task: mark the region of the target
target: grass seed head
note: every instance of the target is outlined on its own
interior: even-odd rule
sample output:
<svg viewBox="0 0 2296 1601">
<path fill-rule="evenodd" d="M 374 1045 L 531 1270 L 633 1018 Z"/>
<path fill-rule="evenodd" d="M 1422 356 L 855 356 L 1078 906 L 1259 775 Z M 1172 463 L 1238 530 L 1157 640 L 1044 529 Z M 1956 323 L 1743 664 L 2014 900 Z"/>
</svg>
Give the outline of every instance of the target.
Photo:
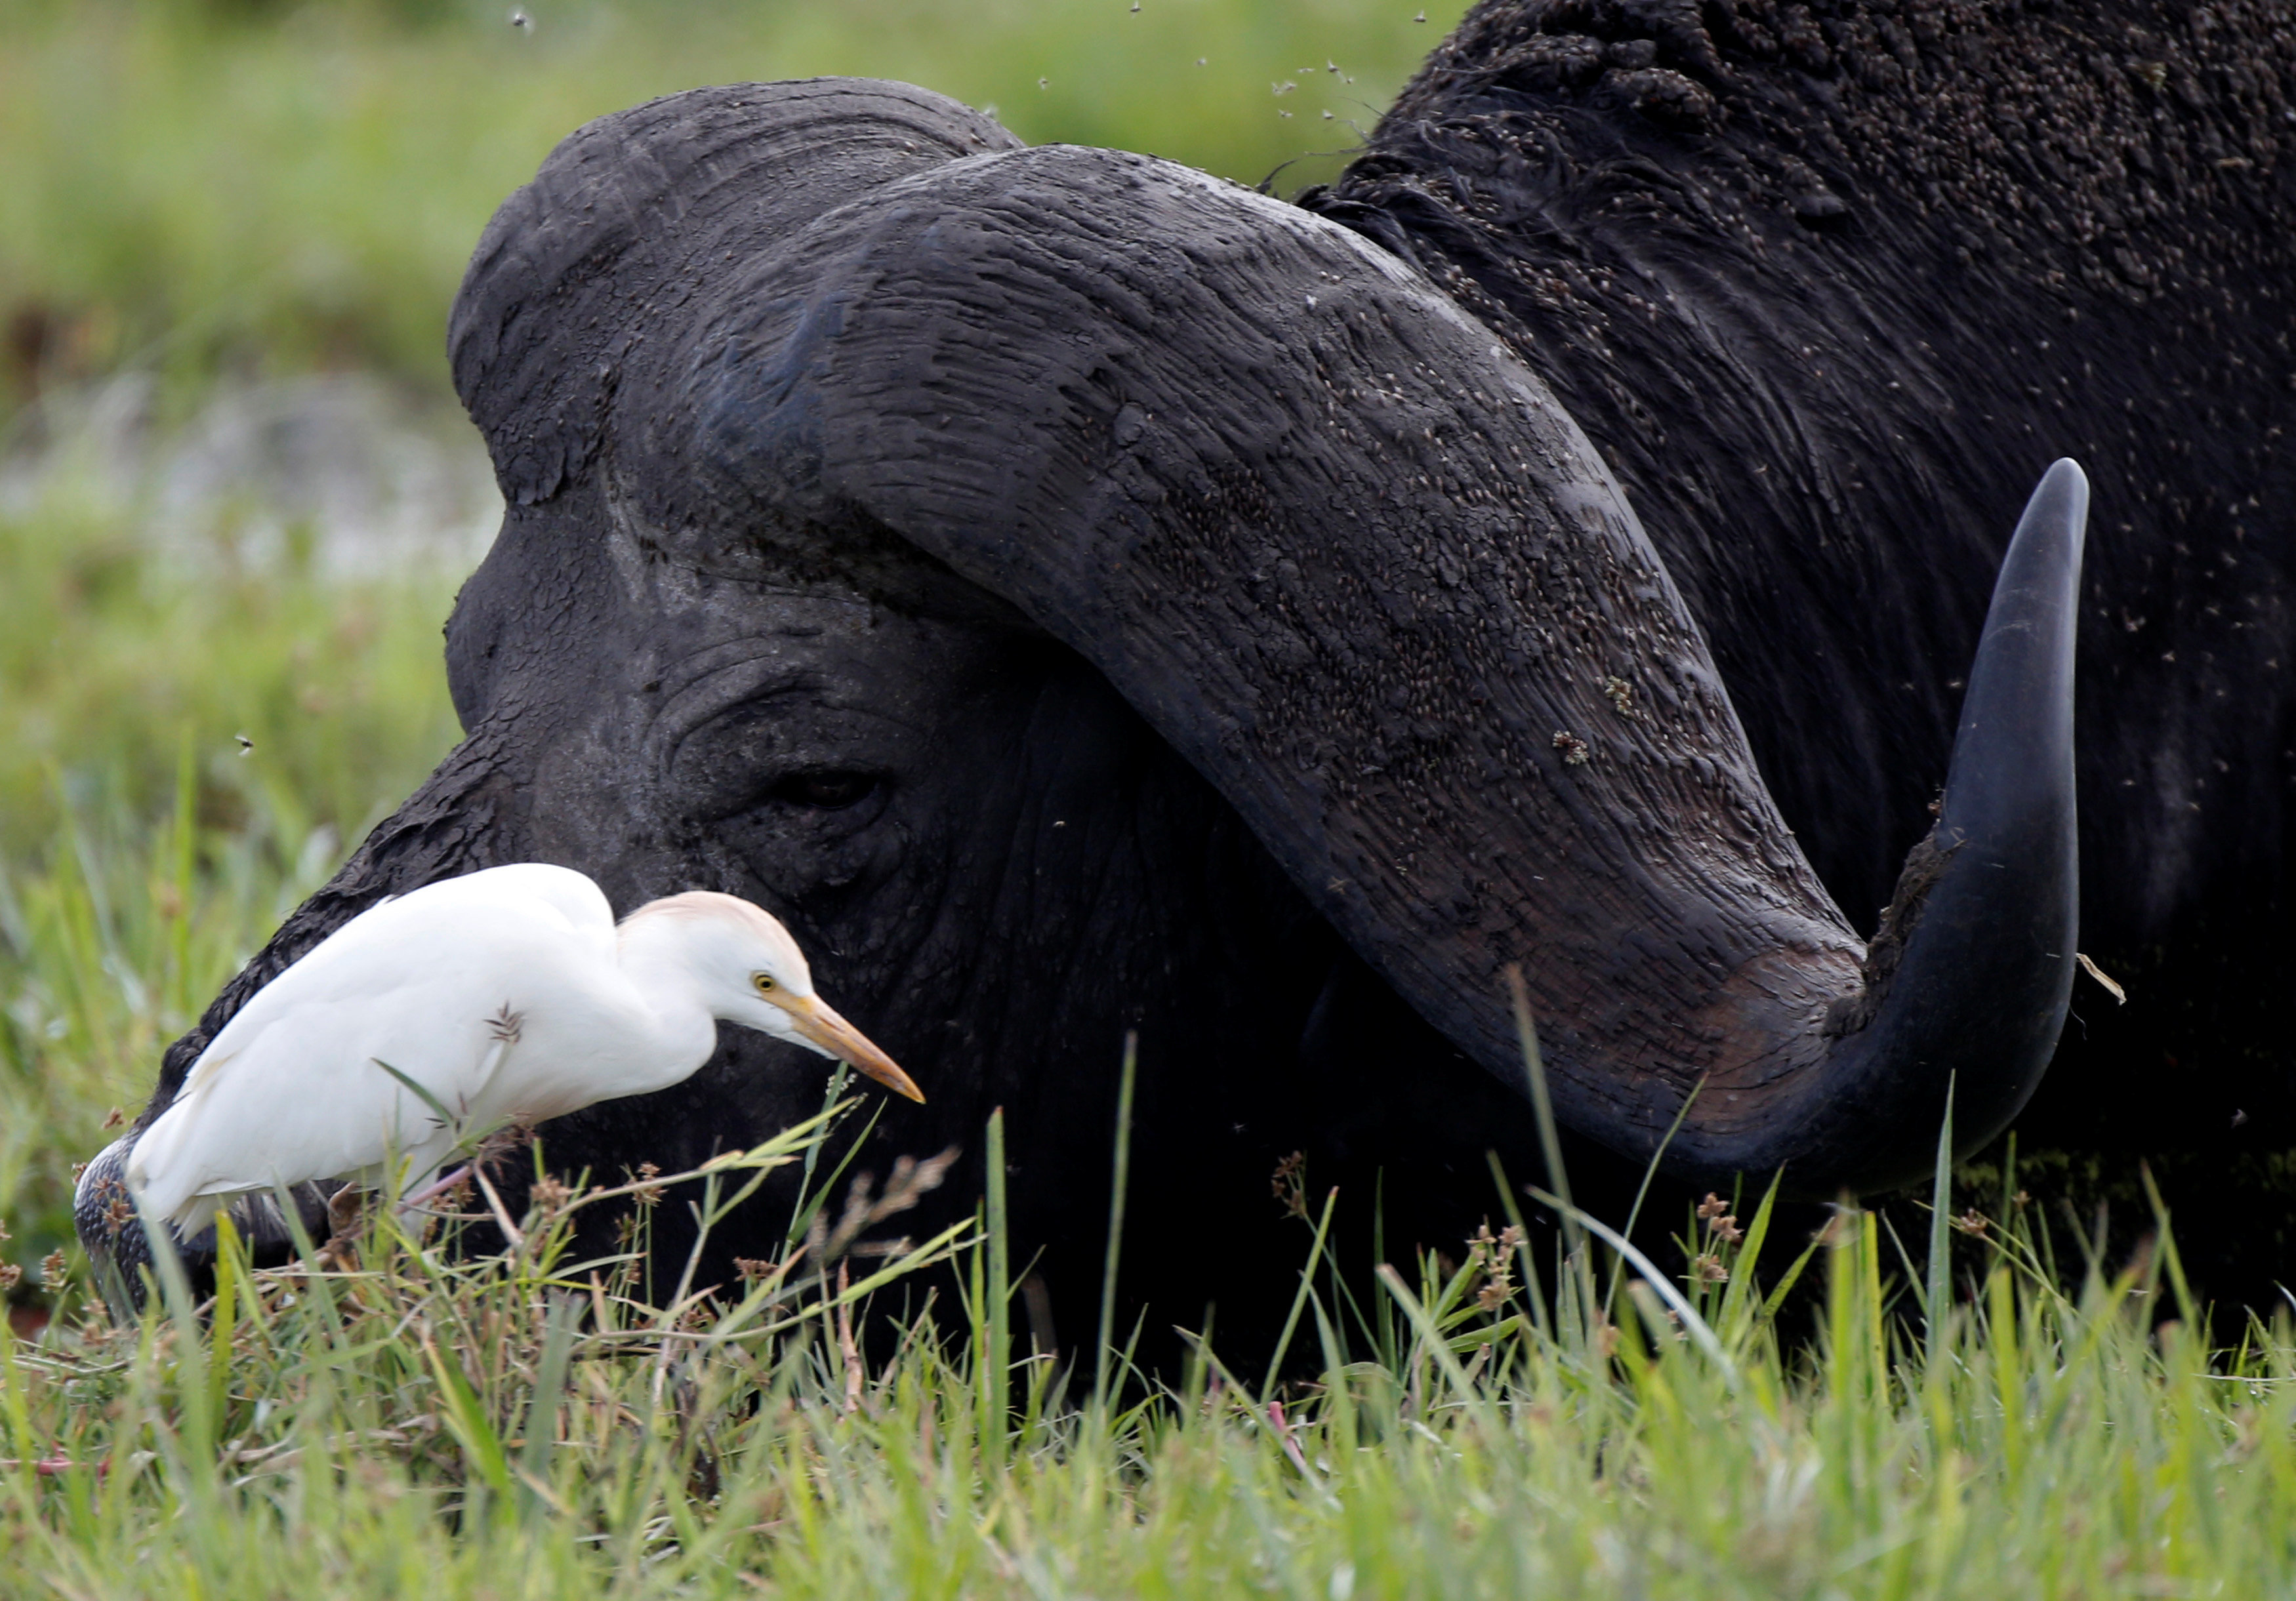
<svg viewBox="0 0 2296 1601">
<path fill-rule="evenodd" d="M 1308 1217 L 1304 1178 L 1305 1160 L 1303 1151 L 1296 1150 L 1278 1161 L 1271 1178 L 1271 1193 L 1286 1215 L 1306 1221 Z"/>
<path fill-rule="evenodd" d="M 1513 1295 L 1513 1253 L 1522 1239 L 1521 1230 L 1511 1224 L 1494 1237 L 1486 1220 L 1467 1243 L 1470 1250 L 1469 1265 L 1482 1273 L 1484 1280 L 1476 1295 L 1477 1308 L 1487 1314 L 1494 1313 Z"/>
<path fill-rule="evenodd" d="M 633 1198 L 640 1205 L 650 1206 L 659 1204 L 665 1194 L 661 1186 L 650 1182 L 659 1177 L 660 1170 L 658 1164 L 650 1160 L 640 1164 L 636 1171 L 636 1178 L 643 1181 L 633 1190 Z"/>
</svg>

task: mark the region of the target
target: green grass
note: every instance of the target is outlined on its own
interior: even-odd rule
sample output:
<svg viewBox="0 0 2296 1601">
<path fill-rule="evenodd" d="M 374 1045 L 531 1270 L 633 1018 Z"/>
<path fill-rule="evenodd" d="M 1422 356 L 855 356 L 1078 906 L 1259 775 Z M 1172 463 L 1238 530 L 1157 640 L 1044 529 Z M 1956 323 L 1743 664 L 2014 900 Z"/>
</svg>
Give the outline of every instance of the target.
<svg viewBox="0 0 2296 1601">
<path fill-rule="evenodd" d="M 1149 151 L 1256 183 L 1286 163 L 1285 191 L 1329 173 L 1463 7 L 1460 0 L 866 0 L 676 4 L 672 0 L 525 0 L 534 28 L 508 27 L 509 0 L 235 5 L 175 0 L 0 0 L 0 320 L 11 327 L 15 401 L 34 384 L 126 366 L 168 372 L 179 404 L 217 370 L 275 371 L 346 365 L 398 372 L 443 394 L 445 314 L 477 235 L 494 208 L 569 131 L 596 116 L 694 85 L 834 73 L 899 78 L 988 107 L 1029 142 L 1070 141 Z"/>
<path fill-rule="evenodd" d="M 2285 1317 L 2232 1353 L 2204 1352 L 2185 1320 L 2156 1321 L 2178 1278 L 2167 1247 L 2068 1298 L 2040 1267 L 2022 1217 L 1990 1228 L 1965 1300 L 1918 1338 L 1894 1300 L 1903 1259 L 1869 1213 L 1849 1213 L 1808 1246 L 1767 1238 L 1765 1205 L 1735 1245 L 1690 1219 L 1685 1246 L 1715 1262 L 1692 1287 L 1629 1277 L 1603 1318 L 1595 1274 L 1569 1264 L 1537 1293 L 1507 1237 L 1468 1249 L 1465 1267 L 1386 1275 L 1373 1307 L 1335 1287 L 1329 1252 L 1302 1237 L 1302 1328 L 1324 1356 L 1317 1382 L 1256 1391 L 1205 1350 L 1190 1372 L 1103 1403 L 1035 1353 L 1014 1360 L 994 1196 L 988 1237 L 963 1228 L 875 1268 L 876 1316 L 931 1263 L 955 1255 L 963 1308 L 939 1326 L 911 1320 L 894 1354 L 869 1363 L 850 1330 L 872 1286 L 812 1270 L 834 1246 L 758 1281 L 653 1310 L 626 1298 L 631 1262 L 567 1260 L 567 1198 L 546 1198 L 505 1255 L 470 1261 L 376 1221 L 350 1262 L 257 1274 L 228 1250 L 217 1297 L 115 1327 L 96 1312 L 0 1357 L 0 1524 L 22 1593 L 111 1596 L 1220 1596 L 2038 1597 L 2273 1595 L 2296 1578 L 2296 1351 Z M 1784 1345 L 1751 1269 L 1762 1253 L 1792 1256 L 1822 1304 L 1807 1345 Z M 791 1156 L 797 1136 L 718 1169 L 722 1202 L 750 1165 Z"/>
</svg>

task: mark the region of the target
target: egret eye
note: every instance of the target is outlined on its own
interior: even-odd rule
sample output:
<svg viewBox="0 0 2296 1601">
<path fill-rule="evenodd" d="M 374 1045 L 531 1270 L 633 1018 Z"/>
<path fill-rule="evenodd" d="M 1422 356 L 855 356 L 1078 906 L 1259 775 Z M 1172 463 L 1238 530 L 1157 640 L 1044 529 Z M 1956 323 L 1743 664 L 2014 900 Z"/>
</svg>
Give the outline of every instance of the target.
<svg viewBox="0 0 2296 1601">
<path fill-rule="evenodd" d="M 776 985 L 773 977 L 764 973 L 759 973 L 753 976 L 753 984 L 758 992 L 762 994 L 774 991 Z"/>
</svg>

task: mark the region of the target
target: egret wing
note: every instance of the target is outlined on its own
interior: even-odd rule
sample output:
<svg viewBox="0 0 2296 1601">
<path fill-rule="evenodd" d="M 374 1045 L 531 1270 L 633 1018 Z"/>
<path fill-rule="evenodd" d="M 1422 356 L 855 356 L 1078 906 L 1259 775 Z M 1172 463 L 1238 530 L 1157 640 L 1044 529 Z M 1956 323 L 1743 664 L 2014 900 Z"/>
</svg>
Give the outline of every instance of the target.
<svg viewBox="0 0 2296 1601">
<path fill-rule="evenodd" d="M 393 1154 L 412 1158 L 418 1172 L 443 1158 L 466 1135 L 485 1131 L 456 1123 L 483 1099 L 486 1088 L 516 1036 L 523 999 L 538 983 L 555 990 L 571 975 L 606 979 L 594 929 L 578 927 L 555 907 L 526 895 L 431 894 L 425 889 L 363 915 L 250 1000 L 196 1062 L 176 1099 L 139 1139 L 127 1176 L 152 1210 L 175 1217 L 203 1197 L 373 1171 Z M 423 1090 L 418 1096 L 382 1066 L 384 1062 Z"/>
<path fill-rule="evenodd" d="M 508 864 L 438 881 L 409 893 L 403 900 L 426 898 L 434 903 L 473 903 L 482 902 L 547 908 L 563 918 L 570 928 L 611 940 L 616 925 L 611 905 L 599 886 L 581 872 L 552 864 L 530 862 Z"/>
<path fill-rule="evenodd" d="M 560 920 L 567 930 L 604 960 L 613 959 L 616 924 L 610 904 L 595 883 L 579 872 L 545 863 L 516 863 L 443 879 L 385 900 L 348 921 L 292 965 L 265 993 L 291 975 L 302 973 L 307 980 L 340 960 L 371 961 L 406 940 L 411 929 L 430 926 L 439 916 L 493 909 Z M 254 1001 L 235 1015 L 201 1058 L 213 1053 L 255 1008 Z"/>
</svg>

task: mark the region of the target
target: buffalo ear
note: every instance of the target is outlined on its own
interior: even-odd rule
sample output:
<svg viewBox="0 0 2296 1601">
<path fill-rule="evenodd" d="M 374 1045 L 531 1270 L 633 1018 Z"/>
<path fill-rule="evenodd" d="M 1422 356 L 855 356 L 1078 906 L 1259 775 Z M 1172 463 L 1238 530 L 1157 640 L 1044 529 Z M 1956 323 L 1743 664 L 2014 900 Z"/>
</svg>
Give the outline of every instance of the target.
<svg viewBox="0 0 2296 1601">
<path fill-rule="evenodd" d="M 513 506 L 545 501 L 584 474 L 595 456 L 624 360 L 647 339 L 658 316 L 681 319 L 700 262 L 747 259 L 822 214 L 894 180 L 970 154 L 1019 148 L 1020 142 L 991 119 L 949 99 L 907 85 L 868 79 L 824 78 L 697 89 L 594 120 L 561 142 L 529 183 L 500 207 L 477 245 L 449 321 L 448 349 L 457 393 L 487 440 L 503 494 Z"/>
</svg>

